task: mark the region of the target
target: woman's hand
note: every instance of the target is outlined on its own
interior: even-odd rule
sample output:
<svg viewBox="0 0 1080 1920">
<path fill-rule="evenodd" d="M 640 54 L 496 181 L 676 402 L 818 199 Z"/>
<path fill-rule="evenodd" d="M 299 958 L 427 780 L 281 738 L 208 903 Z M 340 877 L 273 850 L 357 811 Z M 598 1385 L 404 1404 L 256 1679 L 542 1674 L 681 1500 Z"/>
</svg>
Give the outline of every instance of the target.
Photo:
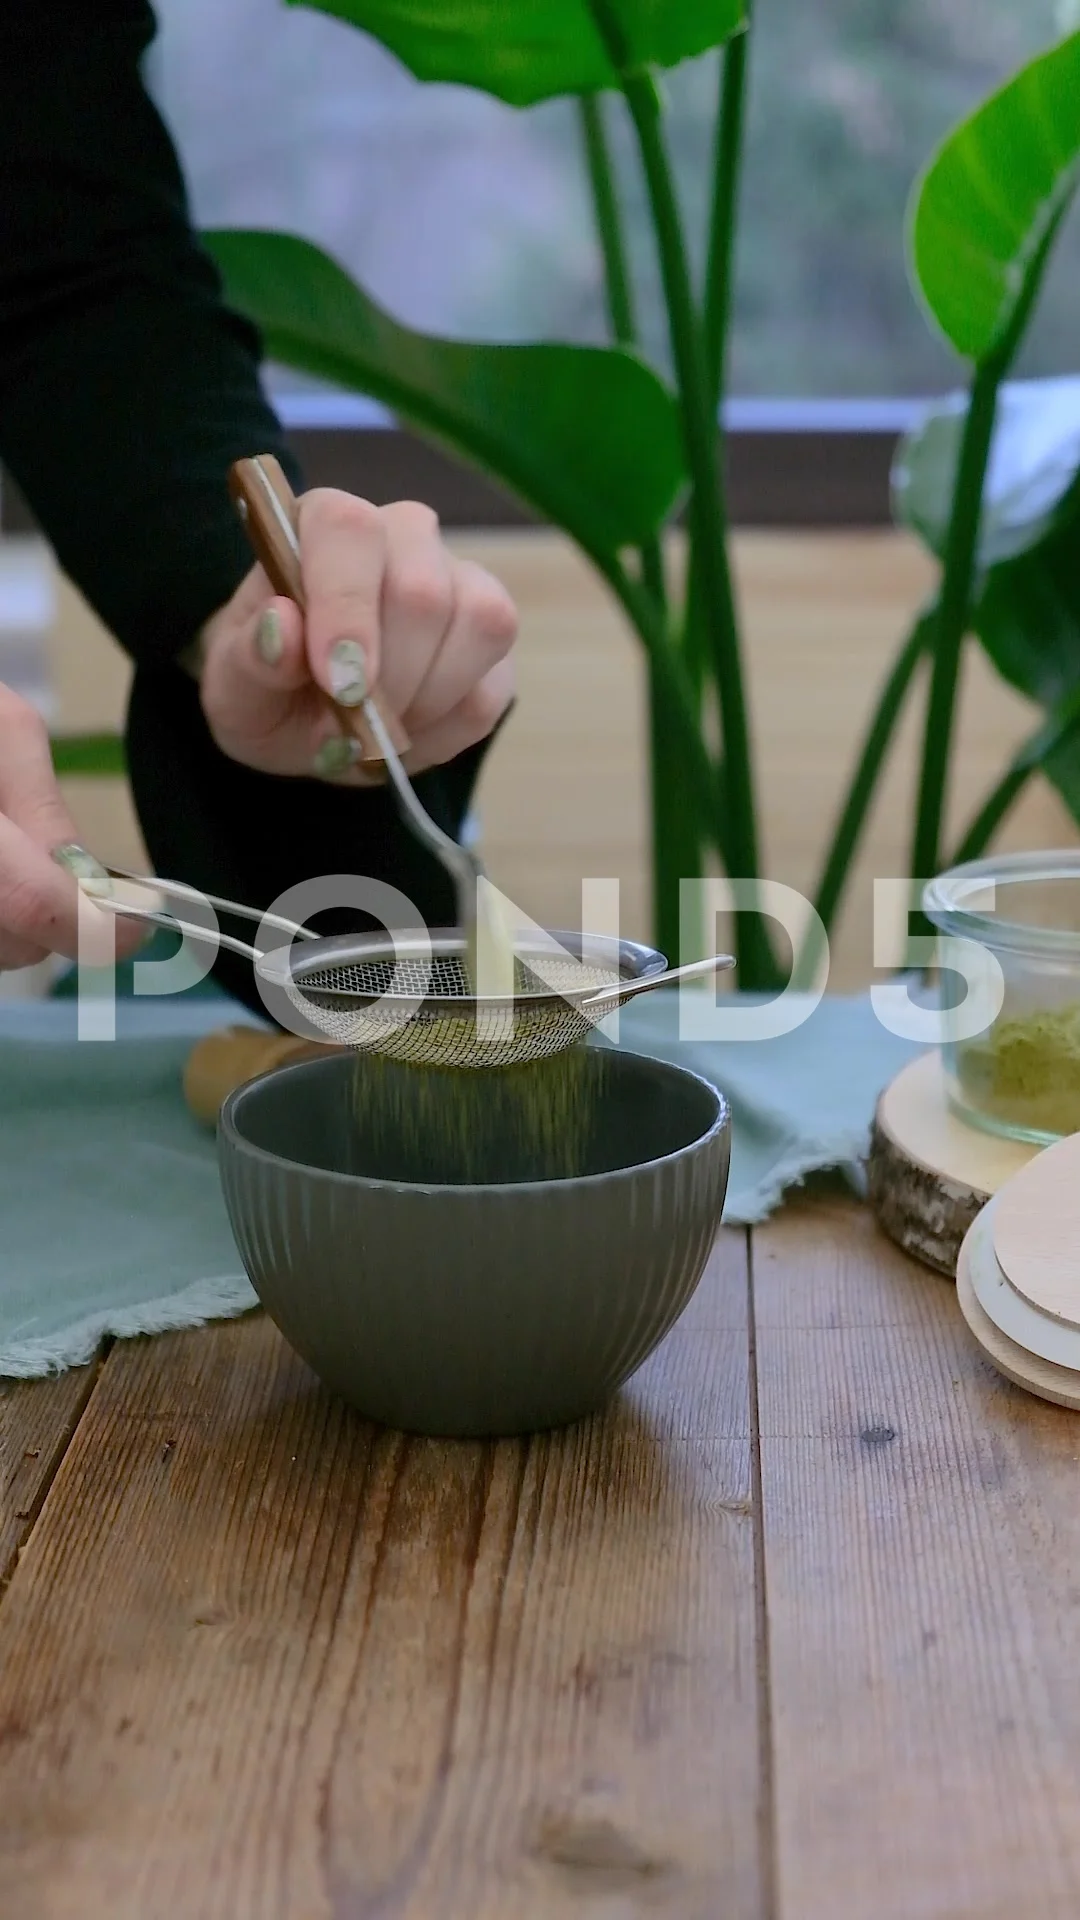
<svg viewBox="0 0 1080 1920">
<path fill-rule="evenodd" d="M 54 774 L 46 726 L 36 710 L 0 684 L 0 969 L 16 969 L 38 963 L 54 952 L 76 960 L 81 955 L 92 964 L 134 952 L 145 939 L 145 929 L 130 922 L 116 922 L 80 897 L 75 879 L 51 858 L 57 848 L 76 842 L 77 830 L 62 800 Z"/>
<path fill-rule="evenodd" d="M 490 734 L 511 703 L 515 686 L 511 650 L 518 628 L 514 605 L 500 583 L 474 563 L 453 557 L 442 541 L 434 512 L 407 501 L 380 508 L 340 491 L 316 488 L 300 498 L 298 519 L 307 615 L 290 600 L 276 597 L 259 565 L 203 630 L 200 673 L 202 705 L 215 740 L 231 758 L 269 774 L 315 776 L 360 785 L 369 777 L 355 764 L 360 754 L 341 709 L 356 705 L 378 685 L 383 703 L 399 718 L 412 744 L 403 761 L 411 773 L 448 761 Z"/>
</svg>

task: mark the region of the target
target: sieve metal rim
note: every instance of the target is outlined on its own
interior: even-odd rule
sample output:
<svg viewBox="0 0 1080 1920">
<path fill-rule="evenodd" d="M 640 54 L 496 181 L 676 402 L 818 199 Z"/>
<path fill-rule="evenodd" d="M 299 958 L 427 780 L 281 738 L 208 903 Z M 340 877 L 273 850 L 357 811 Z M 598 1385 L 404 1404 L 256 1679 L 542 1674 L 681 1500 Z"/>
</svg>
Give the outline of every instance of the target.
<svg viewBox="0 0 1080 1920">
<path fill-rule="evenodd" d="M 426 938 L 414 932 L 343 935 L 274 949 L 263 954 L 257 964 L 259 974 L 270 984 L 287 991 L 290 987 L 317 1006 L 325 998 L 354 1003 L 358 1010 L 381 1002 L 437 1011 L 446 1017 L 473 1017 L 479 1012 L 514 1008 L 536 1012 L 557 1002 L 573 1007 L 598 989 L 595 980 L 575 989 L 520 990 L 511 996 L 431 995 L 385 989 L 376 993 L 353 987 L 323 985 L 306 977 L 333 967 L 426 959 L 462 959 L 468 946 L 462 929 L 432 929 Z M 612 936 L 588 935 L 579 930 L 545 930 L 545 941 L 553 942 L 584 964 L 611 965 L 612 985 L 639 981 L 665 972 L 668 964 L 665 956 L 650 946 Z M 516 943 L 516 956 L 528 966 L 530 958 L 552 957 L 550 947 L 540 940 L 523 938 Z"/>
</svg>

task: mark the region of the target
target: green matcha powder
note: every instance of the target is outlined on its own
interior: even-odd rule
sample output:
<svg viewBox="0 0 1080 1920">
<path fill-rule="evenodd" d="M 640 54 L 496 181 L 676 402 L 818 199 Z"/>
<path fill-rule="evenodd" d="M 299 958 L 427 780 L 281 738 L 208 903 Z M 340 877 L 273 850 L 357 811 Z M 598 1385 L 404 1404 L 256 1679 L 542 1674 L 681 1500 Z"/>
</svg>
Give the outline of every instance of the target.
<svg viewBox="0 0 1080 1920">
<path fill-rule="evenodd" d="M 975 1109 L 1006 1124 L 1015 1123 L 1045 1134 L 1065 1135 L 1080 1131 L 1080 1003 L 999 1020 L 977 1040 L 956 1045 L 956 1076 L 966 1099 Z"/>
<path fill-rule="evenodd" d="M 578 1045 L 550 1057 L 515 1066 L 483 1068 L 429 1067 L 403 1063 L 371 1052 L 357 1057 L 352 1092 L 356 1171 L 373 1177 L 432 1184 L 487 1184 L 570 1178 L 584 1171 L 606 1076 L 604 1050 Z"/>
</svg>

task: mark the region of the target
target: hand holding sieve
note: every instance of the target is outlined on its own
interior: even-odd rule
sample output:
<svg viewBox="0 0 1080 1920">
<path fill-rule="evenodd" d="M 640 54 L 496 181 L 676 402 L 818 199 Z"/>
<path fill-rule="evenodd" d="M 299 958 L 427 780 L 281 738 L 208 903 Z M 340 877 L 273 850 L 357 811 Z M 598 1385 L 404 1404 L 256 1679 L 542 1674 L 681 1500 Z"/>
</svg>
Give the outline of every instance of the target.
<svg viewBox="0 0 1080 1920">
<path fill-rule="evenodd" d="M 431 819 L 419 800 L 399 757 L 410 745 L 399 721 L 380 702 L 377 694 L 370 693 L 348 714 L 364 753 L 361 765 L 389 779 L 403 820 L 410 831 L 435 856 L 454 882 L 458 924 L 475 940 L 478 883 L 484 870 L 475 855 L 450 837 Z M 229 487 L 253 548 L 276 592 L 291 599 L 303 610 L 305 597 L 297 532 L 297 503 L 282 469 L 273 456 L 263 455 L 238 461 L 229 470 Z"/>
<path fill-rule="evenodd" d="M 476 997 L 466 936 L 461 929 L 320 937 L 300 924 L 157 877 L 148 880 L 119 868 L 102 868 L 80 848 L 60 848 L 54 856 L 74 874 L 99 909 L 169 928 L 198 941 L 213 938 L 223 947 L 250 960 L 266 987 L 280 994 L 326 1040 L 423 1066 L 503 1067 L 552 1056 L 584 1039 L 593 1027 L 628 1000 L 655 988 L 729 969 L 736 963 L 724 955 L 669 969 L 663 955 L 646 946 L 608 936 L 563 931 L 516 940 L 513 995 Z M 267 950 L 206 928 L 163 906 L 144 907 L 106 891 L 112 878 L 143 886 L 154 896 L 198 902 L 288 936 L 289 944 Z"/>
</svg>

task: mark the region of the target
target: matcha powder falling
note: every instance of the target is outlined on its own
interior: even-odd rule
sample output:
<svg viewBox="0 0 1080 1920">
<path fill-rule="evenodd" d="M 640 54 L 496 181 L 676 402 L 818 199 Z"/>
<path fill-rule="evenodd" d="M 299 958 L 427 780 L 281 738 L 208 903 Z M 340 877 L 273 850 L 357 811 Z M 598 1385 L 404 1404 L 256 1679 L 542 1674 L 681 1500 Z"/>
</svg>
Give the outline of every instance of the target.
<svg viewBox="0 0 1080 1920">
<path fill-rule="evenodd" d="M 426 1184 L 477 1185 L 571 1178 L 585 1169 L 598 1104 L 604 1089 L 604 1050 L 575 1046 L 552 1056 L 517 1066 L 484 1068 L 428 1067 L 401 1063 L 373 1053 L 357 1056 L 353 1084 L 353 1115 L 359 1170 L 374 1177 Z"/>
</svg>

